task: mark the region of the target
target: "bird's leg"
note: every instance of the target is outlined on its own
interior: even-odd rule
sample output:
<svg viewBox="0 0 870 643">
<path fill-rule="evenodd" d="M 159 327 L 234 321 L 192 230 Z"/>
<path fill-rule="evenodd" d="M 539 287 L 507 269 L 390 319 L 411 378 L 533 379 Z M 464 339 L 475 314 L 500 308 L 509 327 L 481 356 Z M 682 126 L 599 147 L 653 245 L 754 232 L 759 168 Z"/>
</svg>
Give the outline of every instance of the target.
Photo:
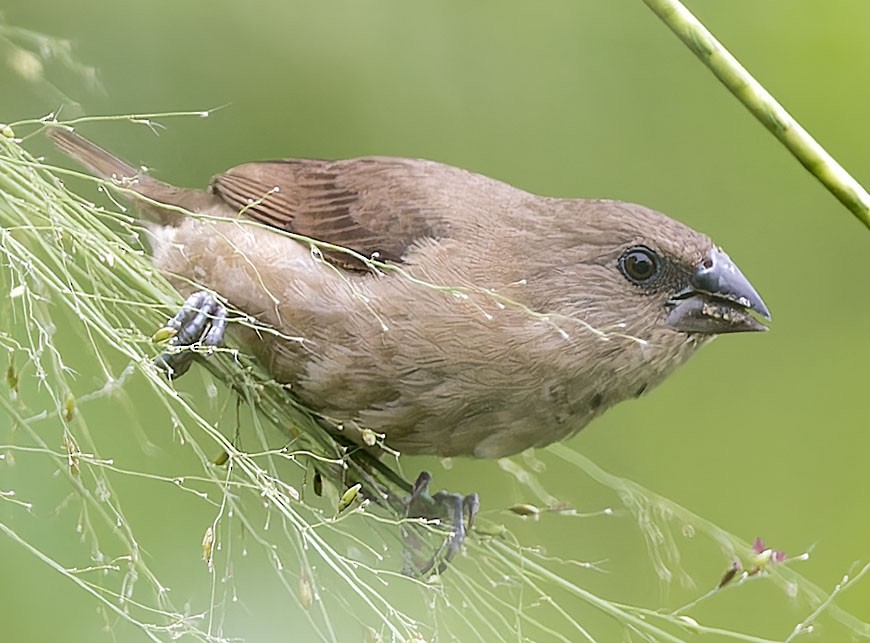
<svg viewBox="0 0 870 643">
<path fill-rule="evenodd" d="M 424 576 L 434 569 L 440 574 L 460 550 L 471 527 L 479 508 L 479 496 L 475 493 L 464 495 L 442 491 L 430 496 L 429 489 L 431 475 L 424 470 L 419 475 L 413 487 L 413 491 L 406 503 L 406 515 L 410 518 L 420 518 L 437 521 L 448 526 L 452 530 L 451 534 L 438 550 L 427 561 L 422 554 L 422 543 L 417 533 L 407 528 L 403 528 L 406 562 L 404 571 L 410 575 Z"/>
<path fill-rule="evenodd" d="M 198 291 L 187 298 L 178 313 L 168 321 L 166 327 L 177 332 L 169 344 L 175 347 L 189 347 L 197 345 L 210 346 L 219 346 L 223 340 L 227 323 L 227 310 L 212 294 L 205 291 Z M 154 359 L 154 364 L 167 372 L 170 379 L 183 375 L 189 368 L 196 354 L 193 350 L 166 351 Z"/>
</svg>

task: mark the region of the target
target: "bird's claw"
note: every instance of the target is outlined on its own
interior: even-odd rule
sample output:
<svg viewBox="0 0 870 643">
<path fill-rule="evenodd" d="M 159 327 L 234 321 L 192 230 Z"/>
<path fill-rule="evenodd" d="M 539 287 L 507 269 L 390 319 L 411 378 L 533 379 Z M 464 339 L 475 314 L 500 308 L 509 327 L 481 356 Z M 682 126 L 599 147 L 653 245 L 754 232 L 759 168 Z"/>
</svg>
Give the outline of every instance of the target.
<svg viewBox="0 0 870 643">
<path fill-rule="evenodd" d="M 176 332 L 170 343 L 171 346 L 181 348 L 199 345 L 206 346 L 217 346 L 222 343 L 227 323 L 227 310 L 210 292 L 198 291 L 187 298 L 178 313 L 167 322 L 166 327 Z M 166 351 L 154 359 L 154 364 L 166 372 L 170 378 L 176 378 L 187 372 L 196 354 L 193 350 Z"/>
<path fill-rule="evenodd" d="M 478 494 L 474 493 L 464 496 L 460 494 L 441 491 L 433 495 L 428 494 L 432 476 L 424 470 L 419 475 L 413 487 L 412 493 L 406 503 L 406 517 L 437 521 L 451 529 L 451 535 L 427 561 L 422 551 L 424 547 L 417 533 L 406 527 L 403 531 L 405 546 L 405 573 L 416 576 L 425 576 L 434 569 L 440 574 L 460 550 L 471 527 L 480 505 Z"/>
</svg>

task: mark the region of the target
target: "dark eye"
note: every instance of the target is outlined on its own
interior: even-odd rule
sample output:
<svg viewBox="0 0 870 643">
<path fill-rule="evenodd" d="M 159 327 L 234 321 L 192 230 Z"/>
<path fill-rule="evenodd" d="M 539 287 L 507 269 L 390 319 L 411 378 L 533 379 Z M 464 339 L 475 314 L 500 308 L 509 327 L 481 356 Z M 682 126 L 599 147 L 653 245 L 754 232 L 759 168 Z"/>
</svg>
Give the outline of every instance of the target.
<svg viewBox="0 0 870 643">
<path fill-rule="evenodd" d="M 621 271 L 629 281 L 638 285 L 646 285 L 652 282 L 658 276 L 660 269 L 660 262 L 657 254 L 648 248 L 640 246 L 627 249 L 619 260 L 619 266 Z"/>
</svg>

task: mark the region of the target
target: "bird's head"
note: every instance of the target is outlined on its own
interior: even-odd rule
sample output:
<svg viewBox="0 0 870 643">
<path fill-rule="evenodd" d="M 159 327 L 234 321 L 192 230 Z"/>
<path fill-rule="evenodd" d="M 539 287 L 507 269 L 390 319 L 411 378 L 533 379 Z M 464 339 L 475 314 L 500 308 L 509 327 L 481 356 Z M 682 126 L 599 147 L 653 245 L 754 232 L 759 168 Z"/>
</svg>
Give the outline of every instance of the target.
<svg viewBox="0 0 870 643">
<path fill-rule="evenodd" d="M 571 315 L 605 332 L 615 332 L 651 343 L 677 344 L 688 340 L 699 345 L 705 339 L 718 334 L 768 330 L 760 319 L 770 320 L 769 310 L 757 292 L 727 254 L 708 237 L 671 218 L 643 206 L 615 201 L 574 201 L 560 218 L 561 238 L 568 240 L 563 250 L 560 268 L 553 266 L 565 280 L 565 296 L 562 302 L 571 311 Z"/>
<path fill-rule="evenodd" d="M 549 226 L 547 258 L 538 262 L 549 264 L 530 281 L 535 308 L 555 313 L 552 317 L 577 321 L 560 326 L 567 330 L 572 348 L 561 353 L 556 343 L 551 358 L 576 374 L 579 390 L 594 392 L 596 414 L 625 398 L 640 395 L 658 383 L 694 353 L 696 349 L 718 334 L 767 330 L 760 318 L 770 320 L 770 313 L 759 295 L 726 253 L 708 237 L 671 218 L 642 206 L 616 201 L 551 201 L 553 216 L 545 224 Z"/>
<path fill-rule="evenodd" d="M 697 335 L 713 335 L 738 332 L 764 331 L 768 328 L 757 317 L 770 320 L 769 310 L 755 289 L 726 253 L 706 236 L 668 217 L 639 206 L 630 206 L 633 216 L 626 221 L 621 232 L 621 242 L 610 257 L 612 264 L 623 280 L 618 286 L 626 299 L 638 301 L 647 300 L 642 306 L 666 328 L 672 331 Z"/>
</svg>

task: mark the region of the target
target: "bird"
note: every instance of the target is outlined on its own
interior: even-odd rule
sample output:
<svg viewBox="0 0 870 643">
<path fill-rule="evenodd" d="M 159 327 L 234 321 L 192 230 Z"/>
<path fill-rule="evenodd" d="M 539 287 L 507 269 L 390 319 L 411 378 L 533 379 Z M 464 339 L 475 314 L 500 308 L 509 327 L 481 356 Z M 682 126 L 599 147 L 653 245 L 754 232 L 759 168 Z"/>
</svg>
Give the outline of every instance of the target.
<svg viewBox="0 0 870 643">
<path fill-rule="evenodd" d="M 766 331 L 771 312 L 725 251 L 704 234 L 644 205 L 614 200 L 538 196 L 498 180 L 438 162 L 408 158 L 368 157 L 340 160 L 287 159 L 244 163 L 214 176 L 206 189 L 181 188 L 158 180 L 81 136 L 69 126 L 55 125 L 47 133 L 59 149 L 136 201 L 147 227 L 153 262 L 188 300 L 169 325 L 176 330 L 175 348 L 157 361 L 177 377 L 193 360 L 187 345 L 218 345 L 227 327 L 299 401 L 340 427 L 351 442 L 363 445 L 366 430 L 383 436 L 384 444 L 400 453 L 498 458 L 571 437 L 612 406 L 650 391 L 717 334 Z M 226 307 L 258 321 L 260 329 L 232 322 Z"/>
</svg>

